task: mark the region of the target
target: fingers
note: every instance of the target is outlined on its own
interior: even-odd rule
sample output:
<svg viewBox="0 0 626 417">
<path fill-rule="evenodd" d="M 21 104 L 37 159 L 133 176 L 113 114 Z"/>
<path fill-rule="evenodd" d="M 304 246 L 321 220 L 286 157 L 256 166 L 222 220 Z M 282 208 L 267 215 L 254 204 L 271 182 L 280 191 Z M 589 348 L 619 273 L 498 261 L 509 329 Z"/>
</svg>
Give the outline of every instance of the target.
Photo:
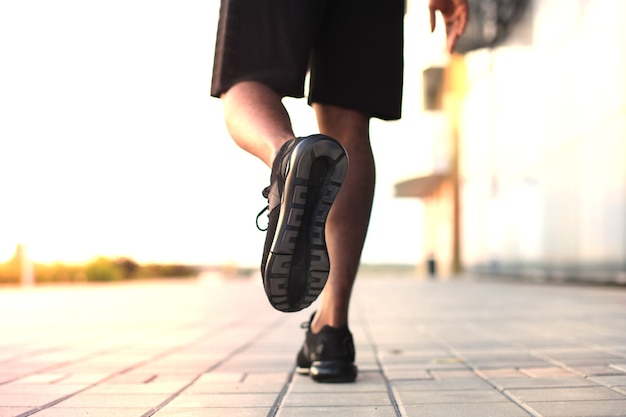
<svg viewBox="0 0 626 417">
<path fill-rule="evenodd" d="M 455 44 L 464 31 L 467 23 L 468 17 L 467 3 L 462 1 L 457 3 L 454 12 L 450 14 L 444 14 L 444 20 L 446 24 L 446 44 L 448 52 L 452 54 Z"/>
<path fill-rule="evenodd" d="M 431 33 L 434 32 L 436 23 L 436 15 L 435 11 L 436 9 L 431 6 L 429 7 L 430 15 L 430 21 Z"/>
<path fill-rule="evenodd" d="M 452 53 L 455 45 L 457 41 L 463 33 L 466 22 L 462 15 L 446 22 L 446 39 L 447 49 L 449 53 Z"/>
</svg>

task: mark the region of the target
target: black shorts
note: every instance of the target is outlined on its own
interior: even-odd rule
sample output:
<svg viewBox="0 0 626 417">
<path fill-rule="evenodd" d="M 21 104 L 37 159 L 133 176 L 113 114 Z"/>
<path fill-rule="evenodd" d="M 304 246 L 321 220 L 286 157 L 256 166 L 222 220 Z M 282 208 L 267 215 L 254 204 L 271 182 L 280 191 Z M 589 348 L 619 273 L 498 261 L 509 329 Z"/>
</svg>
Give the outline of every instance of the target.
<svg viewBox="0 0 626 417">
<path fill-rule="evenodd" d="M 304 97 L 304 82 L 307 70 L 311 71 L 308 101 L 338 106 L 364 112 L 370 116 L 388 120 L 399 119 L 401 114 L 403 63 L 403 34 L 404 0 L 222 0 L 217 37 L 211 94 L 217 98 L 236 83 L 244 81 L 257 81 L 266 84 L 282 96 Z"/>
</svg>

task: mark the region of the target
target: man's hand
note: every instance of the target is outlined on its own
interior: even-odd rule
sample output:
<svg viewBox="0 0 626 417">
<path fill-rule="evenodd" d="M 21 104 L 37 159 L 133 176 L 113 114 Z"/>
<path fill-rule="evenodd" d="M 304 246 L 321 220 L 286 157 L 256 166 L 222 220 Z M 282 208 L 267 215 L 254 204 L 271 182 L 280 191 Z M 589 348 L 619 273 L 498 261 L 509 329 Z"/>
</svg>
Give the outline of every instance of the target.
<svg viewBox="0 0 626 417">
<path fill-rule="evenodd" d="M 448 52 L 452 53 L 455 44 L 457 40 L 462 34 L 465 28 L 468 18 L 468 5 L 467 0 L 429 0 L 430 20 L 432 33 L 435 29 L 436 20 L 435 15 L 436 11 L 439 10 L 443 16 L 446 25 L 447 47 Z"/>
</svg>

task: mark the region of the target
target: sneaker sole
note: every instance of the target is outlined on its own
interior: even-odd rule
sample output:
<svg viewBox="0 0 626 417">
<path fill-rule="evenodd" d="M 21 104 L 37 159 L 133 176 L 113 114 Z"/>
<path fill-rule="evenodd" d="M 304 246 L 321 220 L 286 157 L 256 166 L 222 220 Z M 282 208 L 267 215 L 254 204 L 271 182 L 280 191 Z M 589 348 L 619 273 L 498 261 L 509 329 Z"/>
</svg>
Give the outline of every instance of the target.
<svg viewBox="0 0 626 417">
<path fill-rule="evenodd" d="M 347 156 L 342 146 L 334 140 L 322 135 L 315 135 L 299 142 L 292 152 L 289 163 L 290 169 L 287 174 L 281 207 L 276 230 L 268 257 L 265 272 L 265 289 L 270 302 L 277 310 L 288 312 L 299 311 L 309 306 L 321 293 L 326 283 L 330 268 L 330 264 L 325 241 L 325 225 L 328 214 L 347 173 L 348 167 Z"/>
<path fill-rule="evenodd" d="M 340 383 L 353 382 L 356 380 L 358 371 L 356 365 L 350 362 L 334 360 L 335 361 L 314 361 L 309 370 L 309 374 L 314 381 L 319 382 Z"/>
</svg>

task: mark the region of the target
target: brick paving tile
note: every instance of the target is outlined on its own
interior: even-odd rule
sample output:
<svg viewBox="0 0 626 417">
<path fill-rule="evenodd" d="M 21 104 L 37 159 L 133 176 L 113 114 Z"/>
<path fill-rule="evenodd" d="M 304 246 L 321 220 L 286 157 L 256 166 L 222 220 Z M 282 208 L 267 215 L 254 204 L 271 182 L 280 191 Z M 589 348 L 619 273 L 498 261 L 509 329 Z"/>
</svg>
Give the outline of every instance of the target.
<svg viewBox="0 0 626 417">
<path fill-rule="evenodd" d="M 31 410 L 31 408 L 29 407 L 4 407 L 0 406 L 0 417 L 16 417 Z"/>
<path fill-rule="evenodd" d="M 626 375 L 626 372 L 624 372 L 611 366 L 576 366 L 575 369 L 582 374 L 589 376 L 609 376 Z"/>
<path fill-rule="evenodd" d="M 230 393 L 210 394 L 206 393 L 204 394 L 183 394 L 174 399 L 169 405 L 174 408 L 197 408 L 220 407 L 224 408 L 269 407 L 273 406 L 276 399 L 276 395 L 272 393 Z"/>
<path fill-rule="evenodd" d="M 59 394 L 44 393 L 38 392 L 40 393 L 17 393 L 0 396 L 0 407 L 39 407 L 54 401 L 63 396 Z"/>
<path fill-rule="evenodd" d="M 622 372 L 626 374 L 626 362 L 622 362 L 624 363 L 611 363 L 610 367 Z M 626 352 L 625 352 L 621 355 L 624 357 L 626 357 Z M 623 343 L 626 345 L 626 342 Z"/>
<path fill-rule="evenodd" d="M 353 383 L 339 384 L 320 384 L 313 381 L 306 375 L 294 375 L 293 381 L 289 388 L 289 393 L 325 393 L 329 392 L 334 393 L 381 392 L 387 392 L 388 390 L 383 374 L 379 371 L 374 372 L 360 372 L 358 376 L 357 382 Z"/>
<path fill-rule="evenodd" d="M 170 394 L 176 392 L 188 384 L 181 382 L 157 382 L 145 383 L 131 384 L 111 383 L 107 382 L 91 387 L 84 392 L 87 394 L 115 394 L 120 395 L 143 394 Z"/>
<path fill-rule="evenodd" d="M 240 416 L 244 417 L 371 416 L 394 417 L 429 416 L 497 417 L 626 416 L 626 337 L 624 333 L 626 290 L 617 288 L 534 285 L 465 279 L 436 281 L 387 276 L 362 278 L 355 287 L 350 326 L 357 346 L 358 380 L 351 384 L 317 384 L 307 376 L 294 374 L 294 361 L 305 335 L 299 324 L 308 320 L 313 309 L 291 314 L 278 313 L 268 304 L 259 279 L 151 281 L 112 284 L 0 289 L 0 417 L 148 417 Z"/>
<path fill-rule="evenodd" d="M 588 400 L 592 401 L 599 400 L 626 400 L 624 396 L 609 389 L 602 387 L 574 387 L 570 388 L 558 387 L 550 387 L 552 388 L 530 389 L 511 389 L 507 391 L 524 402 L 537 401 L 581 401 Z"/>
<path fill-rule="evenodd" d="M 394 408 L 390 406 L 377 406 L 357 407 L 349 406 L 331 407 L 316 406 L 312 407 L 285 407 L 280 409 L 275 417 L 317 417 L 321 416 L 338 417 L 396 417 L 397 415 Z"/>
<path fill-rule="evenodd" d="M 119 393 L 105 394 L 99 394 L 81 393 L 59 403 L 59 407 L 68 408 L 86 408 L 92 405 L 99 408 L 110 408 L 108 409 L 119 408 L 155 407 L 168 398 L 171 394 L 131 394 L 119 395 Z"/>
<path fill-rule="evenodd" d="M 556 378 L 495 378 L 490 381 L 496 386 L 501 389 L 528 388 L 545 388 L 556 387 L 562 388 L 575 387 L 596 386 L 600 385 L 586 378 L 580 377 L 560 377 Z"/>
<path fill-rule="evenodd" d="M 490 390 L 468 390 L 432 391 L 396 391 L 398 403 L 404 405 L 413 405 L 439 403 L 451 404 L 458 403 L 479 403 L 502 402 L 507 402 L 510 400 L 494 388 Z"/>
<path fill-rule="evenodd" d="M 271 383 L 273 382 L 284 383 L 287 379 L 290 373 L 284 372 L 257 373 L 251 372 L 244 375 L 244 382 L 250 384 Z"/>
<path fill-rule="evenodd" d="M 286 396 L 282 403 L 282 407 L 313 407 L 317 406 L 326 407 L 339 406 L 337 407 L 354 406 L 391 406 L 389 395 L 385 392 L 352 392 L 348 394 L 344 392 L 326 392 L 322 393 L 310 392 L 289 392 Z"/>
<path fill-rule="evenodd" d="M 601 376 L 596 376 L 589 378 L 590 380 L 613 387 L 626 387 L 626 374 L 619 375 Z"/>
<path fill-rule="evenodd" d="M 482 369 L 481 372 L 486 378 L 491 379 L 497 379 L 501 378 L 506 379 L 510 378 L 514 379 L 523 378 L 527 378 L 528 376 L 521 373 L 518 369 L 512 368 L 503 368 L 499 369 Z"/>
<path fill-rule="evenodd" d="M 100 408 L 91 405 L 91 407 L 79 408 L 70 408 L 56 407 L 48 408 L 33 415 L 35 417 L 139 417 L 150 411 L 150 408 L 108 408 L 110 407 Z"/>
<path fill-rule="evenodd" d="M 485 390 L 493 388 L 489 383 L 480 379 L 472 379 L 462 378 L 464 379 L 446 380 L 434 380 L 392 381 L 391 384 L 396 391 L 436 391 L 469 390 Z"/>
<path fill-rule="evenodd" d="M 259 393 L 274 394 L 276 395 L 281 392 L 284 386 L 284 382 L 266 382 L 252 383 L 248 382 L 226 383 L 197 382 L 185 390 L 185 394 L 209 394 L 232 393 Z"/>
<path fill-rule="evenodd" d="M 476 374 L 469 370 L 434 370 L 429 372 L 435 379 L 442 380 L 457 379 L 476 378 Z"/>
<path fill-rule="evenodd" d="M 526 404 L 530 408 L 542 416 L 549 417 L 626 417 L 626 399 L 624 400 L 592 401 L 574 401 L 566 402 L 562 401 L 542 402 L 530 402 Z"/>
<path fill-rule="evenodd" d="M 575 376 L 574 373 L 565 369 L 556 367 L 547 367 L 543 368 L 521 368 L 518 370 L 522 373 L 527 375 L 532 378 L 539 378 L 543 377 L 545 378 L 562 377 Z"/>
<path fill-rule="evenodd" d="M 255 407 L 245 408 L 241 407 L 236 409 L 230 408 L 179 408 L 165 407 L 152 416 L 155 417 L 231 417 L 266 417 L 272 409 L 269 407 Z"/>
<path fill-rule="evenodd" d="M 66 384 L 22 384 L 14 383 L 12 384 L 0 385 L 0 396 L 7 396 L 17 394 L 41 394 L 41 393 L 58 395 L 63 396 L 72 394 L 83 390 L 89 386 L 87 385 L 82 385 L 74 384 L 70 385 Z"/>
<path fill-rule="evenodd" d="M 401 407 L 402 417 L 445 417 L 458 416 L 467 417 L 530 417 L 526 411 L 514 404 L 502 402 L 496 402 L 494 403 L 472 404 L 457 403 L 449 404 L 433 404 L 409 405 Z"/>
</svg>

